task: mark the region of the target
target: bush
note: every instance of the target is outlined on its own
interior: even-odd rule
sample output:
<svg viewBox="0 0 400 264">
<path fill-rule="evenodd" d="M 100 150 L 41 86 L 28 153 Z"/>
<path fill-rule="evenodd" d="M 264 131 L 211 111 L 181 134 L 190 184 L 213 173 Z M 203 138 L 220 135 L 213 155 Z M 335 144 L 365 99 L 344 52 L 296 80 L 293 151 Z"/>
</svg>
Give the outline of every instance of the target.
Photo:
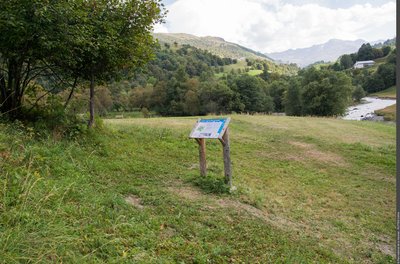
<svg viewBox="0 0 400 264">
<path fill-rule="evenodd" d="M 377 74 L 373 74 L 372 76 L 367 77 L 363 85 L 364 90 L 369 93 L 372 93 L 380 91 L 385 89 L 385 84 L 381 77 Z"/>
<path fill-rule="evenodd" d="M 361 88 L 363 87 L 359 85 L 357 86 L 356 86 L 352 94 L 352 97 L 355 102 L 360 102 L 360 101 L 364 96 L 365 98 L 365 94 L 366 94 L 363 88 Z"/>
<path fill-rule="evenodd" d="M 385 63 L 387 64 L 383 64 L 378 67 L 377 72 L 384 83 L 384 87 L 387 88 L 391 87 L 391 86 L 395 85 L 396 81 L 396 67 L 395 65 L 390 63 Z"/>
</svg>

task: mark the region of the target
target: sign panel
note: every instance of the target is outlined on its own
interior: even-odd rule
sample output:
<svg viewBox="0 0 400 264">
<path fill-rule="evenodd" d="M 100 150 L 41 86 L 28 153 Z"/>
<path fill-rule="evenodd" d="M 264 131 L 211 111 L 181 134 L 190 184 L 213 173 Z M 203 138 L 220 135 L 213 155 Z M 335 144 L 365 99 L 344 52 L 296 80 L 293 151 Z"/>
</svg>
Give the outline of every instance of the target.
<svg viewBox="0 0 400 264">
<path fill-rule="evenodd" d="M 229 122 L 229 119 L 199 119 L 195 125 L 189 137 L 192 138 L 221 138 Z"/>
</svg>

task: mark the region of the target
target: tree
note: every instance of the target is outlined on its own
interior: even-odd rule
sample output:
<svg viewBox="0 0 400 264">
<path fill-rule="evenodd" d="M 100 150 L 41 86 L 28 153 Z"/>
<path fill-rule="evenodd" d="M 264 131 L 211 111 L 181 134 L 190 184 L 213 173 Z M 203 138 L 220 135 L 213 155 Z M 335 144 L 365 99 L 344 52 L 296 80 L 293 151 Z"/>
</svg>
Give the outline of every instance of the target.
<svg viewBox="0 0 400 264">
<path fill-rule="evenodd" d="M 374 55 L 373 50 L 370 44 L 368 43 L 364 44 L 362 44 L 362 45 L 359 49 L 357 55 L 357 60 L 362 61 L 366 60 L 370 60 L 374 59 Z"/>
<path fill-rule="evenodd" d="M 303 98 L 304 108 L 305 114 L 320 116 L 331 116 L 344 114 L 345 110 L 351 99 L 351 95 L 353 88 L 351 82 L 351 78 L 342 72 L 337 72 L 324 69 L 324 70 L 309 69 L 310 73 L 306 73 L 303 83 L 304 87 Z"/>
<path fill-rule="evenodd" d="M 382 50 L 382 49 L 373 48 L 372 51 L 373 55 L 373 59 L 375 59 L 380 58 L 384 56 L 384 54 Z"/>
<path fill-rule="evenodd" d="M 365 95 L 366 94 L 363 88 L 361 87 L 363 86 L 357 85 L 353 91 L 352 96 L 353 100 L 356 102 L 360 102 L 361 100 Z"/>
<path fill-rule="evenodd" d="M 269 77 L 269 69 L 267 64 L 265 63 L 263 63 L 263 72 L 258 76 L 261 78 L 266 81 L 268 81 Z"/>
<path fill-rule="evenodd" d="M 386 61 L 388 62 L 386 63 L 391 63 L 395 65 L 396 65 L 396 48 L 390 53 L 389 53 L 388 57 Z"/>
<path fill-rule="evenodd" d="M 65 38 L 66 16 L 70 7 L 65 1 L 58 0 L 54 0 L 50 2 L 45 0 L 1 0 L 0 5 L 0 111 L 3 114 L 7 114 L 11 117 L 16 118 L 21 114 L 23 97 L 25 92 L 36 78 L 42 75 L 54 74 L 56 69 L 46 61 L 50 57 L 58 57 L 65 49 Z"/>
<path fill-rule="evenodd" d="M 340 62 L 341 66 L 345 69 L 349 69 L 349 68 L 353 67 L 354 63 L 351 56 L 347 54 L 346 54 L 342 56 L 341 55 Z"/>
<path fill-rule="evenodd" d="M 302 99 L 301 94 L 300 85 L 299 81 L 293 78 L 294 79 L 291 79 L 287 90 L 284 95 L 284 100 L 285 113 L 290 116 L 298 116 L 302 115 Z"/>
<path fill-rule="evenodd" d="M 381 77 L 377 74 L 373 74 L 372 76 L 367 77 L 363 85 L 364 90 L 369 93 L 372 93 L 386 89 L 385 88 L 385 84 Z"/>
<path fill-rule="evenodd" d="M 382 48 L 383 56 L 387 56 L 390 52 L 392 50 L 390 46 L 385 46 L 383 47 Z"/>
<path fill-rule="evenodd" d="M 244 111 L 253 112 L 270 112 L 274 110 L 273 102 L 271 96 L 267 94 L 266 83 L 261 79 L 257 77 L 248 75 L 241 75 L 236 78 L 235 82 L 235 86 L 233 89 L 237 91 L 240 96 L 240 101 L 245 105 Z"/>
<path fill-rule="evenodd" d="M 384 83 L 385 88 L 388 88 L 396 84 L 396 66 L 393 64 L 390 63 L 380 64 L 377 70 L 377 74 L 381 77 Z"/>
<path fill-rule="evenodd" d="M 116 0 L 112 1 L 104 0 L 82 0 L 74 2 L 74 11 L 68 18 L 70 27 L 67 29 L 70 36 L 68 44 L 69 50 L 63 54 L 62 58 L 57 57 L 54 62 L 64 69 L 71 72 L 76 78 L 80 78 L 90 83 L 90 101 L 89 105 L 90 117 L 88 124 L 89 128 L 94 125 L 94 96 L 96 84 L 108 79 L 112 76 L 116 75 L 123 68 L 133 68 L 144 64 L 152 58 L 153 48 L 156 44 L 151 35 L 151 32 L 154 24 L 161 21 L 163 17 L 162 6 L 159 0 L 151 0 L 147 1 L 141 0 Z"/>
<path fill-rule="evenodd" d="M 331 69 L 335 71 L 339 71 L 343 70 L 343 69 L 340 63 L 339 62 L 335 62 L 334 64 L 330 66 Z"/>
<path fill-rule="evenodd" d="M 268 86 L 270 95 L 273 99 L 275 109 L 273 110 L 276 112 L 284 112 L 284 106 L 283 102 L 284 92 L 288 89 L 288 85 L 287 81 L 283 80 L 278 81 L 274 81 Z"/>
</svg>

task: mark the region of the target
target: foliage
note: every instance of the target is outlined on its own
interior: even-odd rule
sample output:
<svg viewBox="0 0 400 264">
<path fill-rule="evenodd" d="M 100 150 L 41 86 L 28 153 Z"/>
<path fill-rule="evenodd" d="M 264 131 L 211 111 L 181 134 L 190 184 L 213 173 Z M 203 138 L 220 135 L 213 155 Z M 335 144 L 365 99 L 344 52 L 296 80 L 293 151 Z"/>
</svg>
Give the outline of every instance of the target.
<svg viewBox="0 0 400 264">
<path fill-rule="evenodd" d="M 0 111 L 4 114 L 11 114 L 14 118 L 21 114 L 24 95 L 29 88 L 39 83 L 49 92 L 57 93 L 68 87 L 72 87 L 67 103 L 72 96 L 78 80 L 90 82 L 90 118 L 89 125 L 93 125 L 95 104 L 100 105 L 104 108 L 109 108 L 110 100 L 95 103 L 94 88 L 99 81 L 107 80 L 124 68 L 141 66 L 151 58 L 155 43 L 150 33 L 154 24 L 161 21 L 164 15 L 161 2 L 157 0 L 147 1 L 108 1 L 104 0 L 48 1 L 39 0 L 29 1 L 0 1 L 0 8 L 0 75 Z M 105 93 L 99 97 L 108 97 Z M 72 79 L 74 84 L 69 84 Z"/>
<path fill-rule="evenodd" d="M 233 89 L 238 93 L 240 97 L 240 101 L 244 104 L 244 111 L 252 113 L 257 112 L 270 112 L 274 110 L 273 100 L 269 94 L 265 81 L 259 78 L 253 76 L 247 75 L 240 75 L 233 80 Z"/>
<path fill-rule="evenodd" d="M 65 42 L 64 29 L 66 22 L 66 15 L 70 6 L 64 1 L 55 0 L 50 2 L 43 0 L 13 0 L 9 1 L 3 0 L 0 3 L 0 107 L 0 111 L 3 115 L 6 114 L 13 118 L 21 116 L 23 96 L 26 90 L 32 85 L 32 81 L 37 77 L 44 74 L 54 73 L 57 70 L 42 61 L 52 57 L 56 57 L 60 55 L 64 49 Z"/>
<path fill-rule="evenodd" d="M 301 93 L 300 82 L 297 78 L 292 78 L 288 85 L 288 88 L 284 95 L 284 99 L 283 99 L 285 111 L 286 114 L 290 116 L 301 116 L 303 112 L 302 94 Z"/>
<path fill-rule="evenodd" d="M 396 84 L 396 67 L 394 64 L 390 63 L 386 63 L 386 64 L 380 64 L 376 72 L 380 77 L 382 80 L 384 84 L 384 87 L 387 88 L 392 86 Z"/>
<path fill-rule="evenodd" d="M 74 25 L 70 31 L 71 35 L 69 41 L 70 52 L 64 53 L 64 57 L 54 62 L 71 71 L 73 76 L 90 82 L 90 113 L 89 126 L 93 126 L 94 122 L 94 113 L 95 103 L 94 90 L 96 83 L 105 80 L 119 72 L 122 68 L 143 66 L 152 56 L 155 43 L 151 35 L 152 26 L 163 18 L 160 1 L 156 0 L 148 1 L 115 1 L 99 0 L 97 1 L 84 1 L 76 3 L 75 11 L 69 22 Z"/>
<path fill-rule="evenodd" d="M 351 99 L 351 93 L 353 89 L 351 82 L 351 78 L 346 75 L 342 72 L 335 72 L 324 69 L 318 71 L 313 68 L 311 68 L 303 73 L 303 90 L 304 113 L 309 115 L 324 116 L 343 115 Z"/>
<path fill-rule="evenodd" d="M 375 57 L 373 50 L 373 49 L 369 43 L 365 43 L 367 44 L 362 44 L 362 45 L 359 49 L 357 53 L 357 60 L 360 61 L 369 60 L 373 60 Z"/>
<path fill-rule="evenodd" d="M 353 67 L 354 63 L 350 55 L 346 54 L 342 55 L 344 56 L 341 56 L 340 60 L 340 64 L 344 69 L 348 69 L 352 67 Z"/>
<path fill-rule="evenodd" d="M 268 85 L 268 89 L 270 94 L 273 99 L 274 107 L 274 111 L 277 112 L 284 112 L 285 107 L 283 102 L 284 98 L 284 94 L 288 89 L 288 82 L 284 80 L 280 80 L 278 81 L 273 81 Z"/>
<path fill-rule="evenodd" d="M 385 88 L 385 84 L 381 77 L 377 74 L 373 74 L 373 75 L 367 77 L 363 85 L 364 90 L 369 93 L 372 93 L 384 90 Z"/>
<path fill-rule="evenodd" d="M 361 87 L 363 86 L 357 85 L 353 91 L 352 93 L 352 97 L 355 102 L 360 102 L 363 97 L 365 97 L 366 94 L 363 88 Z"/>
</svg>

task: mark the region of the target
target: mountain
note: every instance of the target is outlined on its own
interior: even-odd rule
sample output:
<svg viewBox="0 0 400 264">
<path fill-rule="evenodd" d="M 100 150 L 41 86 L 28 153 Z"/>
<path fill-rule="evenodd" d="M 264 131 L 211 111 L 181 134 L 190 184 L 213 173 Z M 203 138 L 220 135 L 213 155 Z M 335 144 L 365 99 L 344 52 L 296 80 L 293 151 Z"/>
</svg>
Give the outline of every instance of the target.
<svg viewBox="0 0 400 264">
<path fill-rule="evenodd" d="M 384 46 L 392 46 L 394 49 L 396 45 L 396 37 L 393 37 L 395 38 L 385 40 L 381 40 L 372 42 L 369 43 L 371 44 L 373 48 L 380 48 Z"/>
<path fill-rule="evenodd" d="M 315 45 L 307 48 L 293 49 L 281 52 L 270 53 L 265 54 L 275 60 L 287 63 L 285 62 L 295 63 L 301 67 L 304 67 L 315 62 L 319 61 L 323 61 L 328 62 L 337 60 L 341 55 L 346 54 L 353 53 L 357 51 L 363 43 L 366 43 L 367 41 L 360 39 L 353 41 L 332 39 L 327 42 L 323 44 Z"/>
<path fill-rule="evenodd" d="M 159 40 L 160 43 L 167 43 L 173 46 L 175 42 L 180 45 L 187 44 L 200 49 L 207 50 L 213 54 L 218 56 L 241 60 L 246 58 L 251 59 L 269 60 L 272 61 L 272 59 L 266 55 L 252 50 L 234 43 L 228 42 L 222 38 L 218 37 L 198 37 L 193 35 L 182 33 L 154 33 L 154 37 Z"/>
</svg>

